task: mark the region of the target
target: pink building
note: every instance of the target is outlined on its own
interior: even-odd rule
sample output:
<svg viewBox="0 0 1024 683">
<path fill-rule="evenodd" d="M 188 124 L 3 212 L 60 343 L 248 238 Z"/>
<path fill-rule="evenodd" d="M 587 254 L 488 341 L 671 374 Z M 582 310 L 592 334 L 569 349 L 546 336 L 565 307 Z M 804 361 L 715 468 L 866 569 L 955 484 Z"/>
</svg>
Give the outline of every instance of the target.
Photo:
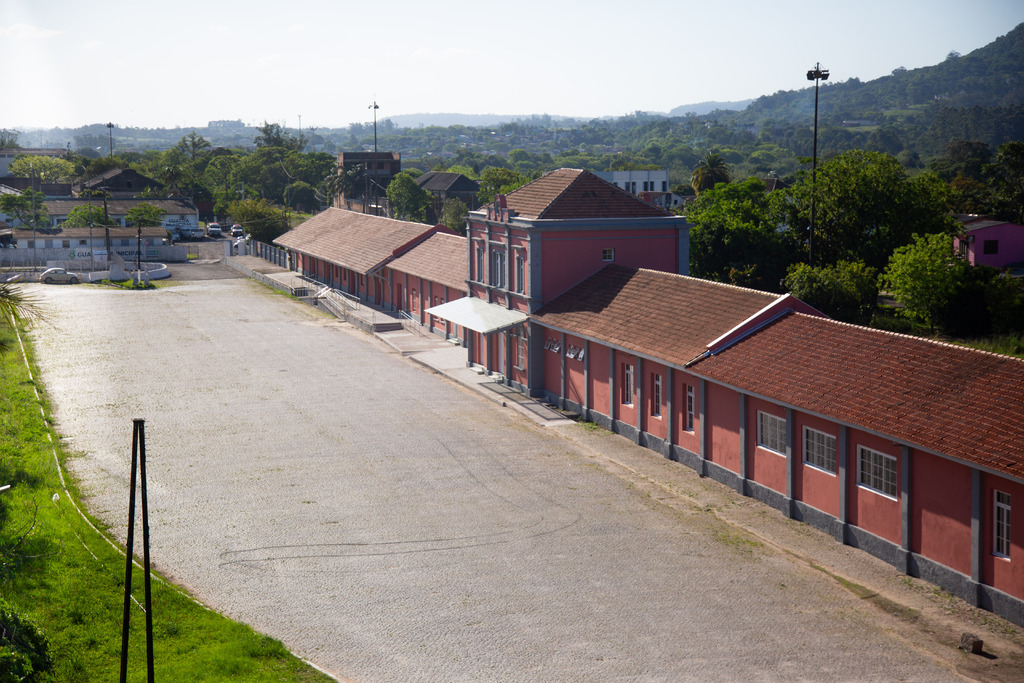
<svg viewBox="0 0 1024 683">
<path fill-rule="evenodd" d="M 336 208 L 329 208 L 276 239 L 273 244 L 291 251 L 294 270 L 332 287 L 351 294 L 370 304 L 390 311 L 400 307 L 389 268 L 390 262 L 437 232 L 453 233 L 443 225 L 434 226 L 358 213 Z"/>
<path fill-rule="evenodd" d="M 545 337 L 544 395 L 550 400 L 785 513 L 832 534 L 838 541 L 863 549 L 911 575 L 922 577 L 977 605 L 1024 625 L 1024 525 L 1012 524 L 1013 510 L 1024 502 L 1024 361 L 916 338 L 831 321 L 794 299 L 667 274 L 612 266 L 584 281 L 531 315 L 532 334 Z"/>
<path fill-rule="evenodd" d="M 543 304 L 610 263 L 682 273 L 688 272 L 688 223 L 586 171 L 561 168 L 505 196 L 499 195 L 491 205 L 470 213 L 467 243 L 469 296 L 428 311 L 470 330 L 467 336 L 470 363 L 482 366 L 505 382 L 532 395 L 540 395 L 544 373 L 544 339 L 531 333 L 529 316 Z"/>
<path fill-rule="evenodd" d="M 434 233 L 389 263 L 392 298 L 396 309 L 408 313 L 411 318 L 431 331 L 451 339 L 463 340 L 465 332 L 459 325 L 426 313 L 427 308 L 440 305 L 467 296 L 466 274 L 467 270 L 466 238 L 453 233 L 440 231 Z"/>
<path fill-rule="evenodd" d="M 954 250 L 971 265 L 986 265 L 1002 269 L 1014 264 L 1024 264 L 1024 226 L 1004 221 L 978 216 L 965 216 L 961 218 L 963 225 L 963 234 L 954 238 Z"/>
</svg>

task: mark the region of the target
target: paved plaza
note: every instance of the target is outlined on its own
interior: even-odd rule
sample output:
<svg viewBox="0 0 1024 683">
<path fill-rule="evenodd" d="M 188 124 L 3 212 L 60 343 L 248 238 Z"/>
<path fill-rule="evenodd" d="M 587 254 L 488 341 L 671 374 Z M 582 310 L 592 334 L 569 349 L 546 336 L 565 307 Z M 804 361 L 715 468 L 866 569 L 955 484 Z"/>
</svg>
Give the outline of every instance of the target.
<svg viewBox="0 0 1024 683">
<path fill-rule="evenodd" d="M 618 437 L 579 426 L 544 426 L 406 358 L 379 339 L 244 278 L 176 282 L 144 293 L 97 287 L 29 287 L 45 302 L 50 320 L 33 331 L 42 378 L 68 446 L 82 455 L 70 463 L 91 511 L 124 538 L 133 417 L 145 418 L 153 562 L 156 568 L 211 608 L 283 641 L 289 649 L 340 679 L 359 681 L 514 681 L 957 680 L 963 656 L 915 641 L 905 622 L 881 612 L 800 557 L 818 547 L 833 548 L 835 566 L 879 574 L 879 582 L 897 585 L 898 573 L 862 553 L 848 549 Z M 789 552 L 728 522 L 729 515 L 776 526 L 808 546 Z"/>
</svg>

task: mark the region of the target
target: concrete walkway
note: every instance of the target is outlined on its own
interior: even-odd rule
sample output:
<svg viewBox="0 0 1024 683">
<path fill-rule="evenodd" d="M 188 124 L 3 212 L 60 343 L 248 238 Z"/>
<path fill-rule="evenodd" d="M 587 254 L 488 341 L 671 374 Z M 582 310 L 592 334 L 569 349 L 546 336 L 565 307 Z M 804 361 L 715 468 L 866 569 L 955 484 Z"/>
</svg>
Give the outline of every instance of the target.
<svg viewBox="0 0 1024 683">
<path fill-rule="evenodd" d="M 400 331 L 376 333 L 377 337 L 393 348 L 414 361 L 476 392 L 490 400 L 509 408 L 543 426 L 562 426 L 576 424 L 574 420 L 550 406 L 491 379 L 486 373 L 467 366 L 467 351 L 465 347 L 456 346 L 430 333 L 418 334 L 404 330 Z"/>
</svg>

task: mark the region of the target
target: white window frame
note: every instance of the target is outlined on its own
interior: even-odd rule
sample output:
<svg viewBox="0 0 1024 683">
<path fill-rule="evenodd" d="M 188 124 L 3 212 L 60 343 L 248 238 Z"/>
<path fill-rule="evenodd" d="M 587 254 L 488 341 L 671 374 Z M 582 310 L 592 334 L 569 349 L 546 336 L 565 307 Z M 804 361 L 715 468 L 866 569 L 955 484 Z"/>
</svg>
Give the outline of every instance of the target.
<svg viewBox="0 0 1024 683">
<path fill-rule="evenodd" d="M 652 404 L 651 413 L 652 417 L 661 417 L 662 412 L 661 408 L 662 400 L 662 376 L 658 373 L 652 373 Z"/>
<path fill-rule="evenodd" d="M 525 265 L 526 259 L 521 250 L 516 250 L 515 259 L 515 292 L 521 294 L 525 292 Z"/>
<path fill-rule="evenodd" d="M 686 406 L 684 430 L 690 432 L 694 432 L 695 420 L 695 386 L 686 383 Z"/>
<path fill-rule="evenodd" d="M 515 350 L 516 348 L 514 368 L 518 370 L 525 370 L 526 366 L 527 350 L 527 339 L 525 331 L 521 330 L 517 330 L 515 333 Z"/>
<path fill-rule="evenodd" d="M 786 432 L 787 428 L 786 419 L 773 414 L 758 410 L 757 425 L 757 446 L 781 455 L 785 455 L 786 447 Z"/>
<path fill-rule="evenodd" d="M 485 263 L 485 248 L 484 244 L 480 242 L 476 242 L 476 275 L 475 280 L 481 283 L 485 283 L 485 275 L 484 271 Z"/>
<path fill-rule="evenodd" d="M 602 262 L 614 262 L 615 258 L 615 248 L 602 248 Z"/>
<path fill-rule="evenodd" d="M 897 457 L 863 446 L 858 446 L 858 486 L 862 487 L 889 498 L 896 500 L 898 491 Z M 887 475 L 891 475 L 891 482 Z"/>
<path fill-rule="evenodd" d="M 994 489 L 993 502 L 994 506 L 993 523 L 993 554 L 999 557 L 1009 559 L 1011 543 L 1010 531 L 1011 513 L 1011 499 L 1010 494 Z"/>
<path fill-rule="evenodd" d="M 504 248 L 492 248 L 490 255 L 490 263 L 491 271 L 489 275 L 489 284 L 495 287 L 504 288 L 506 283 L 505 278 L 506 254 Z"/>
<path fill-rule="evenodd" d="M 635 393 L 635 381 L 634 366 L 626 362 L 623 366 L 623 382 L 621 399 L 623 405 L 633 405 Z"/>
<path fill-rule="evenodd" d="M 836 436 L 805 426 L 803 430 L 803 460 L 808 465 L 833 475 L 837 473 L 837 443 Z"/>
</svg>

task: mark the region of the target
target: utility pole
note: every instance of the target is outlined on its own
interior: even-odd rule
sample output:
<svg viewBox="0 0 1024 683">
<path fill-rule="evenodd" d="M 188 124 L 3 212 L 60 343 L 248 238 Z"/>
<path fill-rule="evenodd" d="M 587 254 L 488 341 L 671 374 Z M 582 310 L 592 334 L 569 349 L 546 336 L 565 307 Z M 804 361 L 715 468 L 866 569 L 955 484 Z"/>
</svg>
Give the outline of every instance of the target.
<svg viewBox="0 0 1024 683">
<path fill-rule="evenodd" d="M 818 129 L 818 104 L 819 80 L 827 80 L 830 74 L 828 70 L 821 69 L 820 63 L 816 63 L 815 68 L 807 72 L 807 79 L 815 81 L 815 103 L 812 164 L 812 184 L 811 213 L 809 237 L 809 265 L 814 267 L 814 241 L 816 198 L 817 191 L 816 180 L 817 147 Z"/>
<path fill-rule="evenodd" d="M 372 167 L 376 176 L 376 172 L 379 168 L 377 141 L 377 111 L 379 108 L 378 104 L 374 101 L 372 105 L 368 106 L 373 110 L 374 140 L 374 150 Z M 376 183 L 373 183 L 374 215 L 380 215 L 377 206 L 378 202 L 376 200 L 377 196 Z"/>
<path fill-rule="evenodd" d="M 109 147 L 108 158 L 112 156 L 112 129 L 114 126 L 111 121 L 107 123 L 108 131 Z"/>
</svg>

